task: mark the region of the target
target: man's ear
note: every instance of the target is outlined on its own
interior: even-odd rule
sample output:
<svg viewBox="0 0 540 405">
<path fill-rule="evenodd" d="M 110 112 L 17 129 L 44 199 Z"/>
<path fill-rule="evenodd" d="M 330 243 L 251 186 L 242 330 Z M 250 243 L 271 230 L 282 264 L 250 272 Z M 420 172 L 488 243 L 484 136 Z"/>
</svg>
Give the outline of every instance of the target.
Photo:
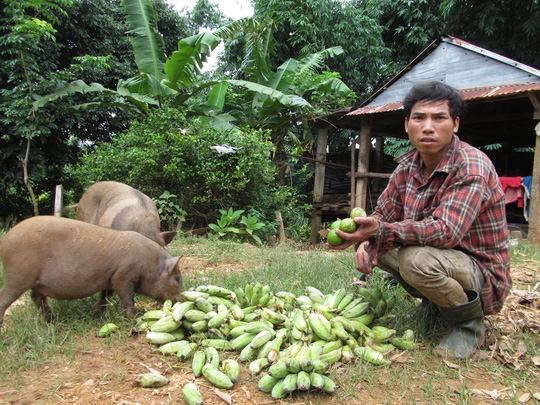
<svg viewBox="0 0 540 405">
<path fill-rule="evenodd" d="M 459 128 L 460 121 L 460 117 L 457 117 L 454 122 L 454 133 L 457 133 Z"/>
<path fill-rule="evenodd" d="M 405 118 L 404 126 L 405 128 L 405 132 L 408 133 L 408 118 Z"/>
</svg>

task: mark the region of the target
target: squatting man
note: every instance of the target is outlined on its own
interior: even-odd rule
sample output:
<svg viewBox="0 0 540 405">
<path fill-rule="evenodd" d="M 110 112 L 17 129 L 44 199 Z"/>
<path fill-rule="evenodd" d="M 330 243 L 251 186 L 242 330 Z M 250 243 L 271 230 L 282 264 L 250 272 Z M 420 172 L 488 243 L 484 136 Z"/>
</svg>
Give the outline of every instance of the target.
<svg viewBox="0 0 540 405">
<path fill-rule="evenodd" d="M 436 347 L 435 352 L 439 357 L 467 359 L 483 343 L 485 334 L 484 315 L 499 313 L 512 285 L 509 272 L 510 248 L 503 191 L 497 173 L 490 159 L 482 152 L 457 137 L 464 101 L 455 89 L 440 82 L 417 83 L 404 98 L 403 105 L 406 114 L 405 129 L 414 148 L 396 159 L 398 166 L 392 175 L 388 185 L 379 198 L 376 209 L 370 217 L 356 217 L 355 222 L 359 225 L 355 233 L 336 232 L 345 241 L 336 247 L 326 243 L 327 248 L 343 250 L 355 244 L 355 265 L 358 270 L 369 275 L 376 266 L 392 274 L 411 295 L 422 299 L 418 312 L 435 316 L 439 314 L 451 326 L 450 331 Z"/>
</svg>

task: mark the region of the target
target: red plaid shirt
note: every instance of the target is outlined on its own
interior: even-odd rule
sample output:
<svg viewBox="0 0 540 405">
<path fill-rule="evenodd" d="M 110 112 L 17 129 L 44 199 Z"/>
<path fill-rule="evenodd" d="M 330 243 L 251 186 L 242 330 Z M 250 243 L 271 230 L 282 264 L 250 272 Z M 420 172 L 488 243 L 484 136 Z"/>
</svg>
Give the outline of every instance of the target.
<svg viewBox="0 0 540 405">
<path fill-rule="evenodd" d="M 478 264 L 483 273 L 485 281 L 484 287 L 480 293 L 485 315 L 494 314 L 500 311 L 512 285 L 509 270 L 510 256 L 509 233 L 507 226 L 504 195 L 495 168 L 484 153 L 462 141 L 455 134 L 448 151 L 426 182 L 422 177 L 423 164 L 419 153 L 414 149 L 396 159 L 399 165 L 394 172 L 387 187 L 379 198 L 377 207 L 373 215 L 381 221 L 378 243 L 370 244 L 371 254 L 379 256 L 397 247 L 411 245 L 430 246 L 443 249 L 457 249 L 469 254 Z"/>
</svg>

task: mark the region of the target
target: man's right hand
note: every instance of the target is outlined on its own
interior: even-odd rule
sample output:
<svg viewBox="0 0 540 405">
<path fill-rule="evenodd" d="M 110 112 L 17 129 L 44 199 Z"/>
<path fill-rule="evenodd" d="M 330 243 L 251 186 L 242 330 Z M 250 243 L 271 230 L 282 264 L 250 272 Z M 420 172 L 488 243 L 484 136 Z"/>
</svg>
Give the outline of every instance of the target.
<svg viewBox="0 0 540 405">
<path fill-rule="evenodd" d="M 355 217 L 354 220 L 358 226 L 357 230 L 352 233 L 347 233 L 337 229 L 336 230 L 337 235 L 341 237 L 344 241 L 339 245 L 331 245 L 327 242 L 325 247 L 336 250 L 343 250 L 351 246 L 364 241 L 371 237 L 375 233 L 379 230 L 379 222 L 376 218 L 370 217 Z"/>
</svg>

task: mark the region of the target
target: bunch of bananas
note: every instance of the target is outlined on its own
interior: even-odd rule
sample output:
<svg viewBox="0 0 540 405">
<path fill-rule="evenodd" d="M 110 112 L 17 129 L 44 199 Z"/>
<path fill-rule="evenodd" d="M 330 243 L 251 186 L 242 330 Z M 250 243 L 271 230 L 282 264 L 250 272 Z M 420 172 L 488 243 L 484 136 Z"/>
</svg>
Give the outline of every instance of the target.
<svg viewBox="0 0 540 405">
<path fill-rule="evenodd" d="M 361 288 L 355 293 L 342 288 L 325 295 L 313 286 L 305 287 L 305 295 L 297 295 L 284 291 L 274 292 L 268 285 L 250 283 L 243 287 L 237 287 L 234 291 L 213 285 L 202 285 L 183 292 L 184 301 L 173 304 L 167 300 L 161 309 L 148 310 L 137 322 L 137 327 L 146 333 L 146 339 L 163 354 L 176 356 L 181 361 L 190 361 L 195 378 L 203 377 L 218 388 L 231 389 L 239 379 L 241 362 L 252 375 L 260 375 L 259 390 L 270 393 L 274 399 L 279 399 L 296 390 L 319 389 L 327 393 L 335 392 L 337 384 L 327 375 L 330 365 L 340 365 L 361 359 L 377 365 L 388 365 L 387 353 L 396 349 L 412 349 L 416 347 L 411 330 L 400 337 L 396 336 L 396 330 L 379 325 L 373 325 L 373 321 L 383 316 L 392 306 L 391 300 L 385 300 L 379 287 Z M 187 403 L 197 403 L 198 396 L 194 382 L 185 391 Z"/>
</svg>

